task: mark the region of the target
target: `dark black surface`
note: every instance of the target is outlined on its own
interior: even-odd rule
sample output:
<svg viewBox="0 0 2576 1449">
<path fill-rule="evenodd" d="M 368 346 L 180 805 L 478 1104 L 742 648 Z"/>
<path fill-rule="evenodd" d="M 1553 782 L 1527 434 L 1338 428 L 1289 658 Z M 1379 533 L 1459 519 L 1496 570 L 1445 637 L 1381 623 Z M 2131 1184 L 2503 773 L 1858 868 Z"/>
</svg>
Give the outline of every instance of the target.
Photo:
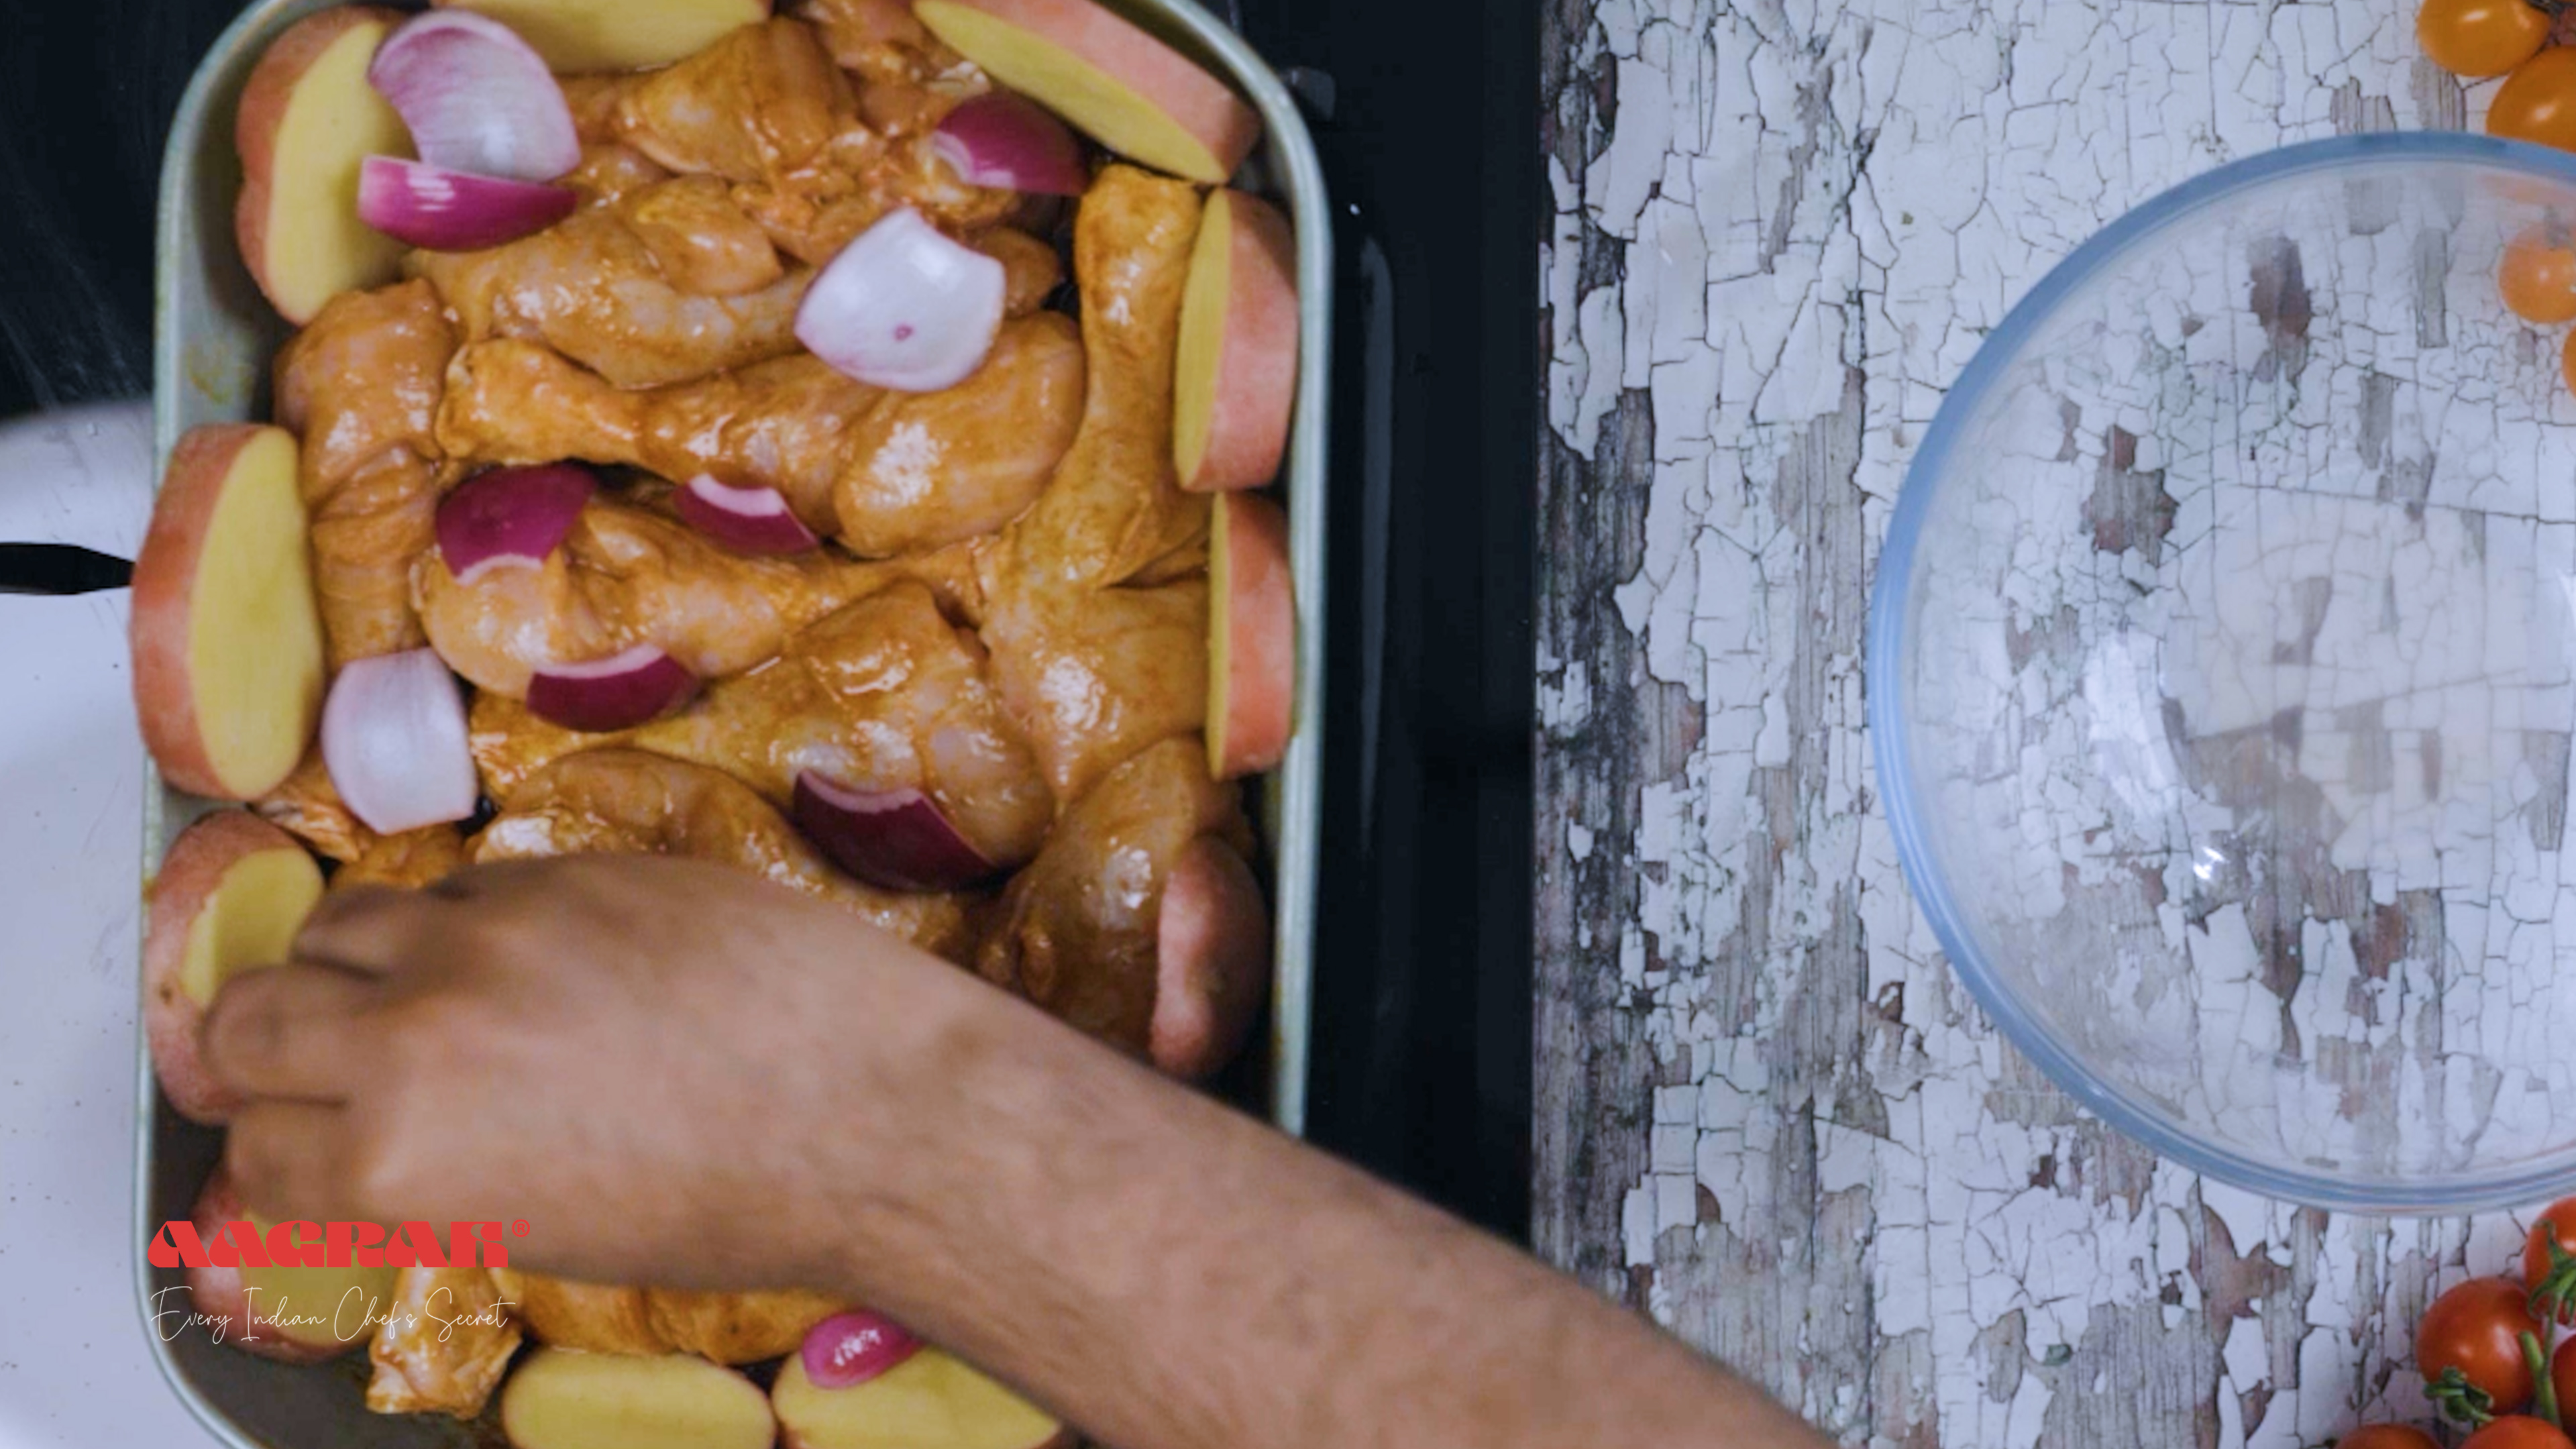
<svg viewBox="0 0 2576 1449">
<path fill-rule="evenodd" d="M 1336 376 L 1326 840 L 1312 1133 L 1322 1143 L 1509 1234 L 1526 1230 L 1530 1099 L 1531 555 L 1535 539 L 1536 265 L 1544 218 L 1537 146 L 1536 0 L 1239 0 L 1221 6 L 1274 62 L 1331 76 L 1332 115 L 1313 117 L 1339 219 L 1341 290 Z M 238 7 L 235 0 L 0 0 L 0 418 L 49 404 L 138 395 L 148 390 L 153 189 L 163 135 L 194 62 Z"/>
</svg>

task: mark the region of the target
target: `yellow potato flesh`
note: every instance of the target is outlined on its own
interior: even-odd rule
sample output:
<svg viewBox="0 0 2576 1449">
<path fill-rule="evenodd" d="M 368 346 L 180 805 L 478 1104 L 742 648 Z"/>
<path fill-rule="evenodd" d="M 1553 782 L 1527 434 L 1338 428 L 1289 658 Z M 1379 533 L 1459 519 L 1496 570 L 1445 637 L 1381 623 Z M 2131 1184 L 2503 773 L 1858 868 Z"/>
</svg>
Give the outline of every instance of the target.
<svg viewBox="0 0 2576 1449">
<path fill-rule="evenodd" d="M 1212 778 L 1224 779 L 1230 709 L 1232 610 L 1231 569 L 1231 495 L 1222 493 L 1213 496 L 1210 520 L 1209 571 L 1210 628 L 1208 704 L 1206 714 L 1205 739 Z"/>
<path fill-rule="evenodd" d="M 549 1348 L 538 1351 L 514 1372 L 503 1391 L 501 1414 L 504 1431 L 517 1449 L 768 1449 L 776 1433 L 770 1406 L 757 1387 L 739 1375 L 692 1356 L 628 1357 Z"/>
<path fill-rule="evenodd" d="M 381 1316 L 389 1306 L 398 1270 L 391 1267 L 352 1267 L 244 1267 L 240 1272 L 245 1288 L 255 1291 L 248 1309 L 260 1322 L 239 1327 L 265 1336 L 274 1335 L 311 1346 L 347 1348 L 370 1337 L 369 1315 Z M 260 1231 L 264 1242 L 273 1223 L 253 1215 L 247 1219 Z"/>
<path fill-rule="evenodd" d="M 271 429 L 243 447 L 231 466 L 202 544 L 188 606 L 189 687 L 210 766 L 226 781 L 283 779 L 301 758 L 320 708 L 324 676 L 323 638 L 314 596 L 305 511 L 297 490 L 295 442 L 290 434 Z"/>
<path fill-rule="evenodd" d="M 380 24 L 363 24 L 343 33 L 294 85 L 277 135 L 267 221 L 263 273 L 280 310 L 295 318 L 309 318 L 337 293 L 381 285 L 396 278 L 405 246 L 363 224 L 356 211 L 362 159 L 373 153 L 412 157 L 412 142 L 401 118 L 367 80 L 367 69 L 387 29 Z"/>
<path fill-rule="evenodd" d="M 1228 174 L 1207 145 L 1171 119 L 1161 107 L 1095 65 L 1033 32 L 948 0 L 918 0 L 915 16 L 940 39 L 981 67 L 1005 87 L 1028 95 L 1112 150 L 1152 168 L 1204 183 L 1222 183 Z"/>
<path fill-rule="evenodd" d="M 325 889 L 321 873 L 305 850 L 268 850 L 243 858 L 231 867 L 189 928 L 179 975 L 182 991 L 200 1006 L 210 1003 L 225 981 L 242 969 L 273 965 L 284 961 L 295 934 Z"/>
<path fill-rule="evenodd" d="M 994 1381 L 942 1351 L 928 1348 L 877 1378 L 852 1388 L 827 1390 L 816 1387 L 806 1375 L 800 1355 L 791 1355 L 782 1367 L 772 1393 L 779 1420 L 806 1449 L 1035 1449 L 1052 1441 L 1060 1430 L 1056 1421 Z"/>
<path fill-rule="evenodd" d="M 1179 477 L 1193 479 L 1205 455 L 1211 432 L 1231 284 L 1232 226 L 1230 193 L 1221 189 L 1211 194 L 1204 208 L 1184 292 L 1179 326 L 1175 382 L 1175 461 Z"/>
<path fill-rule="evenodd" d="M 768 19 L 768 7 L 760 0 L 442 0 L 447 7 L 469 9 L 500 21 L 520 35 L 560 74 L 628 70 L 665 65 L 697 53 L 734 28 Z"/>
</svg>

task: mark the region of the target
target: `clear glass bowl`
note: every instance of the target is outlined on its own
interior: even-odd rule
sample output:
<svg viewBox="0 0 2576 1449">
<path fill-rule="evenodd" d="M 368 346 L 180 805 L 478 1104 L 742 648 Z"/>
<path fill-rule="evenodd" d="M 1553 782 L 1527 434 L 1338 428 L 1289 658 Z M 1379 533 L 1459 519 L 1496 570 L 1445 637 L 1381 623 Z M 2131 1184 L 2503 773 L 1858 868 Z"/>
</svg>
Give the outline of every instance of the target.
<svg viewBox="0 0 2576 1449">
<path fill-rule="evenodd" d="M 2241 161 L 2151 201 L 2085 244 L 2010 313 L 1952 389 L 1920 448 L 1890 526 L 1873 601 L 1868 686 L 1879 776 L 1906 872 L 1958 972 L 2013 1041 L 2081 1102 L 2177 1163 L 2280 1199 L 2372 1213 L 2464 1211 L 2546 1198 L 2576 1186 L 2576 839 L 2569 834 L 2570 737 L 2576 729 L 2576 405 L 2560 375 L 2564 327 L 2531 327 L 2503 309 L 2496 274 L 2506 243 L 2531 227 L 2576 226 L 2576 157 L 2480 136 L 2416 134 L 2340 138 Z"/>
</svg>

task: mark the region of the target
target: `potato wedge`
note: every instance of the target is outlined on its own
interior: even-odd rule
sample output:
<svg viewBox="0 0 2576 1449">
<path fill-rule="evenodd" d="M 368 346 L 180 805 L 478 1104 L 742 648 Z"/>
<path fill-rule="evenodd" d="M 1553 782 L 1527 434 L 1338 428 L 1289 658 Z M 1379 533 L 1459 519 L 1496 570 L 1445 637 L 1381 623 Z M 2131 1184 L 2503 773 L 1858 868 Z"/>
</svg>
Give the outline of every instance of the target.
<svg viewBox="0 0 2576 1449">
<path fill-rule="evenodd" d="M 1183 301 L 1176 366 L 1174 457 L 1181 487 L 1199 491 L 1258 488 L 1276 479 L 1284 454 L 1295 399 L 1300 320 L 1295 279 L 1295 242 L 1287 219 L 1268 203 L 1243 193 L 1220 188 L 1206 202 Z"/>
<path fill-rule="evenodd" d="M 693 1356 L 629 1357 L 544 1347 L 525 1360 L 509 1378 L 501 1393 L 500 1416 L 505 1435 L 517 1449 L 771 1449 L 776 1425 L 768 1400 L 748 1378 Z"/>
<path fill-rule="evenodd" d="M 768 0 L 436 0 L 440 8 L 468 8 L 506 24 L 528 42 L 557 73 L 626 71 L 666 65 L 701 51 L 730 30 L 769 19 Z"/>
<path fill-rule="evenodd" d="M 221 1123 L 239 1102 L 212 1080 L 198 1049 L 198 1029 L 206 1008 L 231 976 L 284 961 L 294 936 L 324 891 L 323 875 L 305 847 L 281 830 L 247 811 L 226 810 L 199 819 L 177 838 L 150 888 L 143 948 L 144 1010 L 148 1048 L 156 1076 L 174 1109 L 195 1122 Z"/>
<path fill-rule="evenodd" d="M 1057 1449 L 1075 1442 L 1064 1426 L 995 1381 L 935 1347 L 924 1347 L 911 1358 L 867 1382 L 841 1389 L 821 1389 L 807 1376 L 801 1355 L 790 1356 L 781 1367 L 771 1394 L 785 1449 Z"/>
<path fill-rule="evenodd" d="M 324 692 L 323 634 L 314 593 L 306 515 L 297 486 L 297 446 L 293 435 L 272 426 L 228 424 L 193 429 L 175 448 L 134 573 L 130 630 L 137 710 L 144 739 L 163 774 L 177 788 L 218 799 L 252 800 L 274 790 L 293 771 L 313 736 Z"/>
<path fill-rule="evenodd" d="M 1215 499 L 1210 549 L 1211 613 L 1210 684 L 1207 735 L 1211 773 L 1225 780 L 1267 770 L 1279 763 L 1291 734 L 1296 630 L 1286 517 L 1267 496 L 1222 493 Z"/>
<path fill-rule="evenodd" d="M 392 9 L 352 5 L 320 11 L 286 30 L 265 52 L 248 79 L 236 116 L 235 140 L 245 176 L 236 211 L 236 236 L 243 261 L 272 305 L 297 326 L 311 321 L 331 296 L 395 281 L 405 245 L 366 226 L 356 215 L 360 164 L 370 153 L 412 157 L 411 139 L 398 113 L 367 81 L 367 69 L 382 38 L 404 17 Z"/>
<path fill-rule="evenodd" d="M 1242 164 L 1260 137 L 1260 119 L 1227 85 L 1155 37 L 1091 0 L 918 0 L 914 14 L 932 33 L 1009 87 L 1041 103 L 1112 150 L 1146 166 L 1202 183 L 1221 184 Z"/>
</svg>

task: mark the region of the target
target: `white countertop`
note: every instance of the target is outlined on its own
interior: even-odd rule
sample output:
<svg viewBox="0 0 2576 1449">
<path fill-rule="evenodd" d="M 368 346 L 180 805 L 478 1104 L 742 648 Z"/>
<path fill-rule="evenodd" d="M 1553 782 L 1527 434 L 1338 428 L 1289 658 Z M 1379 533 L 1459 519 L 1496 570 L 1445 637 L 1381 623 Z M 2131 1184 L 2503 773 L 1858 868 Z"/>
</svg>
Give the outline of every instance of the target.
<svg viewBox="0 0 2576 1449">
<path fill-rule="evenodd" d="M 130 1206 L 135 1108 L 137 875 L 143 761 L 128 688 L 125 593 L 64 599 L 0 596 L 0 983 L 9 1004 L 0 1010 L 0 1449 L 214 1443 L 171 1393 L 153 1363 L 135 1296 Z M 149 409 L 138 402 L 0 424 L 0 541 L 75 543 L 130 558 L 142 535 L 153 480 Z"/>
</svg>

